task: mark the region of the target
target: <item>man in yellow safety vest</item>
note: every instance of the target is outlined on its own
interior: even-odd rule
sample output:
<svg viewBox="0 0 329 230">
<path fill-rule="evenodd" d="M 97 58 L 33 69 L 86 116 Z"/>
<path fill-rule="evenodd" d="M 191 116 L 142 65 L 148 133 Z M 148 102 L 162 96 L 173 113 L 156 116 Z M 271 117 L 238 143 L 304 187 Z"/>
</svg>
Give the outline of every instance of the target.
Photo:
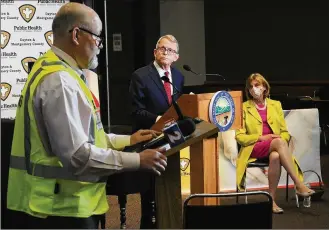
<svg viewBox="0 0 329 230">
<path fill-rule="evenodd" d="M 11 155 L 8 185 L 7 208 L 26 216 L 28 220 L 24 225 L 25 228 L 98 228 L 99 216 L 105 213 L 108 209 L 105 189 L 107 175 L 128 170 L 137 170 L 141 168 L 152 170 L 159 175 L 165 170 L 167 158 L 158 150 L 145 150 L 139 153 L 129 153 L 120 151 L 126 146 L 150 139 L 158 134 L 150 130 L 140 130 L 131 136 L 110 134 L 105 134 L 100 118 L 98 105 L 84 80 L 82 69 L 95 69 L 98 64 L 97 56 L 103 47 L 101 37 L 102 23 L 96 12 L 83 4 L 75 3 L 67 3 L 61 7 L 54 19 L 52 27 L 54 39 L 52 48 L 36 61 L 30 73 L 21 95 L 17 111 Z"/>
</svg>

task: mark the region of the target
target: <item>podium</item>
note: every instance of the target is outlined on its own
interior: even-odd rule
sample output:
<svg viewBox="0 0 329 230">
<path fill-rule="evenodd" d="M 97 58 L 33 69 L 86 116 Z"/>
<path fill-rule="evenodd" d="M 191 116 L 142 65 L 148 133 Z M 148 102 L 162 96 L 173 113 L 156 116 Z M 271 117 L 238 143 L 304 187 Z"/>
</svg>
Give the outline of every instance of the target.
<svg viewBox="0 0 329 230">
<path fill-rule="evenodd" d="M 204 121 L 196 125 L 196 130 L 186 142 L 169 150 L 165 153 L 168 159 L 168 165 L 166 170 L 161 176 L 156 178 L 156 201 L 157 223 L 159 229 L 168 228 L 182 228 L 182 204 L 180 180 L 180 160 L 179 151 L 185 147 L 190 146 L 190 167 L 191 189 L 191 194 L 200 193 L 219 193 L 218 157 L 217 142 L 217 136 L 219 129 L 215 125 L 210 123 L 209 114 L 209 106 L 214 93 L 208 93 L 204 94 L 182 95 L 177 101 L 184 115 L 193 118 L 198 117 Z M 242 91 L 231 91 L 229 93 L 233 99 L 235 108 L 235 115 L 233 123 L 230 129 L 238 129 L 242 127 Z M 167 121 L 171 119 L 177 120 L 178 116 L 172 105 L 168 110 L 151 129 L 161 131 Z M 214 205 L 219 203 L 219 200 L 211 199 L 198 199 L 192 203 L 202 205 Z"/>
</svg>

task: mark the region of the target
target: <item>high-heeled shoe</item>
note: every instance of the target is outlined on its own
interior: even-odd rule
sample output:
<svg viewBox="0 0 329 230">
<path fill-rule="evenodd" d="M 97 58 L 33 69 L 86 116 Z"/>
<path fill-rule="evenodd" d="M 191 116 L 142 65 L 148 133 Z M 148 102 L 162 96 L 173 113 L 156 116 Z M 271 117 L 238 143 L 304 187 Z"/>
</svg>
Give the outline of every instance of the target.
<svg viewBox="0 0 329 230">
<path fill-rule="evenodd" d="M 315 191 L 310 189 L 308 192 L 302 192 L 304 193 L 297 191 L 296 187 L 295 189 L 295 195 L 296 201 L 296 205 L 299 209 L 299 196 L 303 197 L 304 198 L 303 205 L 303 206 L 309 208 L 307 207 L 311 207 L 311 197 L 315 192 Z"/>
<path fill-rule="evenodd" d="M 302 192 L 304 193 L 297 191 L 295 188 L 295 193 L 300 196 L 303 197 L 307 197 L 312 195 L 316 192 L 315 191 L 310 189 L 308 192 Z"/>
</svg>

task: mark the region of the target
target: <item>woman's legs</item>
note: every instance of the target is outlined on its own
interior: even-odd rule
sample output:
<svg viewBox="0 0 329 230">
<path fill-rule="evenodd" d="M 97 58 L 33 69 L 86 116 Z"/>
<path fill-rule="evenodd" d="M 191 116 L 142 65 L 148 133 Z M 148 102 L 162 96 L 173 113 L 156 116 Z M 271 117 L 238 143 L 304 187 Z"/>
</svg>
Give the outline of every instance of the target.
<svg viewBox="0 0 329 230">
<path fill-rule="evenodd" d="M 310 191 L 310 189 L 304 185 L 302 181 L 300 181 L 294 168 L 294 165 L 291 154 L 289 151 L 287 143 L 283 139 L 279 138 L 275 138 L 277 139 L 272 140 L 270 147 L 270 152 L 274 151 L 278 153 L 280 158 L 280 162 L 281 164 L 286 170 L 294 182 L 297 190 L 302 193 Z"/>
<path fill-rule="evenodd" d="M 271 151 L 269 157 L 269 164 L 268 173 L 269 189 L 269 193 L 271 196 L 273 200 L 273 204 L 275 204 L 275 195 L 276 191 L 279 181 L 281 173 L 281 169 L 280 156 L 278 152 L 274 151 Z"/>
</svg>

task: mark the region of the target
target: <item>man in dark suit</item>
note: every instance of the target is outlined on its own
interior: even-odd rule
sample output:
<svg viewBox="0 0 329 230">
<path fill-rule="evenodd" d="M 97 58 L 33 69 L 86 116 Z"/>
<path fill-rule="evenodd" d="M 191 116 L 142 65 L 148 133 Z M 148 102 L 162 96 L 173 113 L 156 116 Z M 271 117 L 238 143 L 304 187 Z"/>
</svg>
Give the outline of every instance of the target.
<svg viewBox="0 0 329 230">
<path fill-rule="evenodd" d="M 154 53 L 155 60 L 150 64 L 135 71 L 132 76 L 130 86 L 130 92 L 132 101 L 133 131 L 150 128 L 167 110 L 171 104 L 171 96 L 174 91 L 173 87 L 170 85 L 169 90 L 166 92 L 166 84 L 161 79 L 161 77 L 166 76 L 166 72 L 168 72 L 167 76 L 174 86 L 175 85 L 179 91 L 182 91 L 184 83 L 184 77 L 177 69 L 171 66 L 173 62 L 177 61 L 179 57 L 177 40 L 171 35 L 167 35 L 160 38 L 157 43 Z M 176 100 L 181 94 L 176 94 L 173 99 Z"/>
<path fill-rule="evenodd" d="M 172 96 L 176 89 L 168 83 L 162 81 L 161 77 L 165 76 L 169 78 L 170 82 L 182 93 L 184 82 L 184 76 L 175 68 L 170 65 L 179 59 L 179 45 L 175 37 L 171 35 L 166 35 L 159 38 L 154 51 L 155 60 L 153 62 L 146 66 L 136 70 L 132 75 L 130 86 L 130 93 L 132 101 L 132 108 L 133 132 L 140 129 L 149 129 L 168 110 L 172 103 Z M 148 179 L 150 185 L 148 190 L 141 194 L 142 213 L 141 224 L 140 228 L 155 228 L 152 224 L 151 207 L 151 203 L 154 198 L 154 185 L 152 175 L 148 174 L 143 179 L 145 183 Z M 173 99 L 177 100 L 180 95 L 180 93 L 175 94 Z"/>
</svg>

